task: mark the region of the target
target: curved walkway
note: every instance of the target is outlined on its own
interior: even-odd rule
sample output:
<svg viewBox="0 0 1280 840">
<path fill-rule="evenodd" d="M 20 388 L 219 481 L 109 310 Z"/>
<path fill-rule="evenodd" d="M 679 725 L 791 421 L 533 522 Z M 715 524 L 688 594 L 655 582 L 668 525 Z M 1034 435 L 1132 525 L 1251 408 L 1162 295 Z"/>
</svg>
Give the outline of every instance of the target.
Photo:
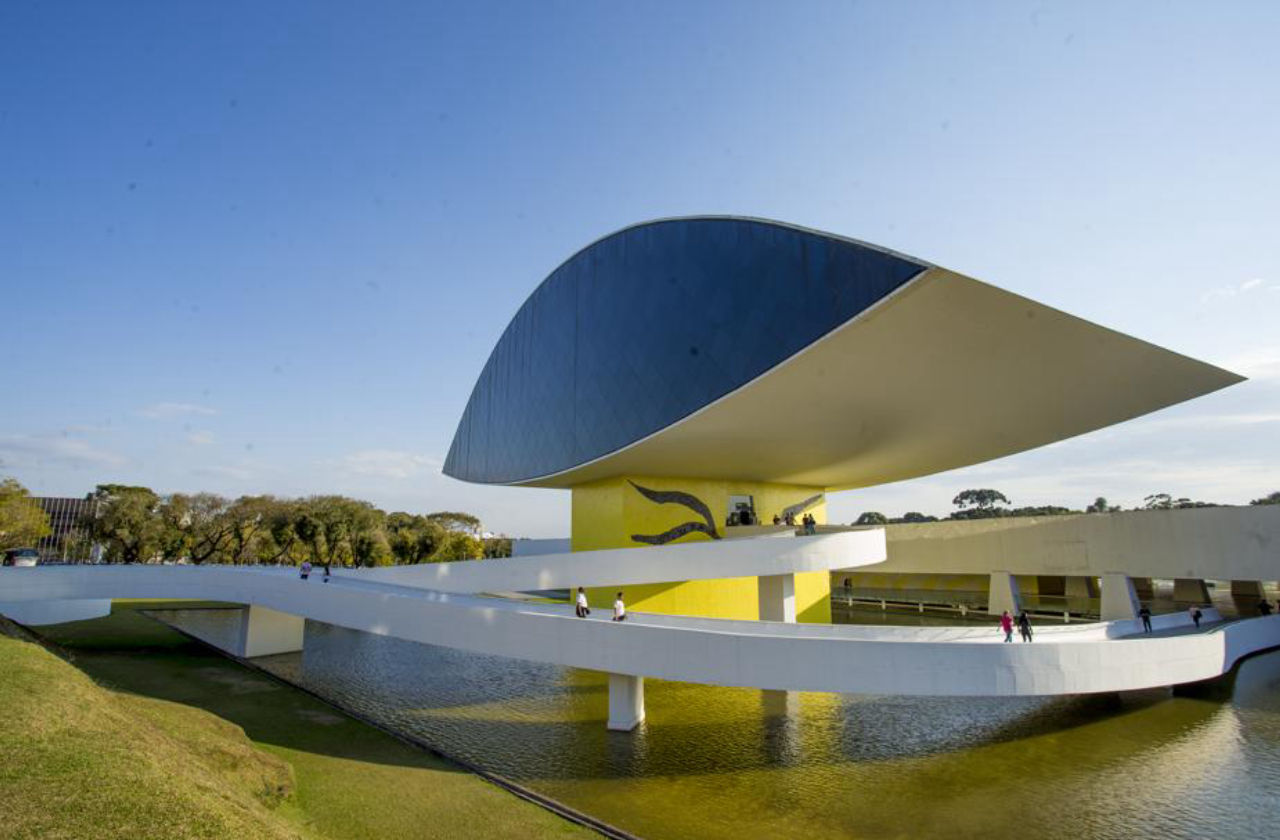
<svg viewBox="0 0 1280 840">
<path fill-rule="evenodd" d="M 1242 656 L 1280 645 L 1280 616 L 1218 624 L 1205 631 L 1135 635 L 1137 622 L 1124 621 L 1038 628 L 1033 644 L 1005 644 L 995 627 L 925 628 L 798 624 L 636 614 L 620 624 L 601 618 L 575 619 L 570 606 L 533 604 L 442 590 L 446 586 L 475 587 L 494 570 L 505 590 L 619 583 L 611 561 L 593 570 L 590 553 L 342 574 L 325 585 L 318 574 L 303 582 L 292 569 L 164 566 L 90 566 L 0 569 L 0 610 L 21 621 L 24 610 L 45 603 L 109 605 L 109 598 L 204 599 L 242 603 L 366 632 L 470 651 L 632 676 L 729 686 L 850 693 L 953 696 L 1046 695 L 1134 690 L 1210 679 L 1229 671 Z M 625 550 L 628 581 L 655 580 L 653 569 L 683 560 L 680 579 L 725 576 L 724 557 L 737 554 L 736 576 L 848 567 L 852 554 L 874 563 L 875 548 L 862 533 L 680 546 L 681 551 Z M 1157 630 L 1178 630 L 1190 620 L 1182 614 L 1156 617 Z"/>
</svg>

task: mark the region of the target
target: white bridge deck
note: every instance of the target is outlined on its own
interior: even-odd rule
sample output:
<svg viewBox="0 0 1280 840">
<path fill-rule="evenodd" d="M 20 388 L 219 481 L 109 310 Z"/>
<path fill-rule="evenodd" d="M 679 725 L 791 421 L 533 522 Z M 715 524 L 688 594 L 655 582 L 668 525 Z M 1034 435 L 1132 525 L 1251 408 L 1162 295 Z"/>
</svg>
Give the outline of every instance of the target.
<svg viewBox="0 0 1280 840">
<path fill-rule="evenodd" d="M 241 603 L 287 615 L 284 620 L 303 617 L 366 632 L 470 651 L 625 675 L 728 686 L 849 693 L 952 696 L 1048 695 L 1124 691 L 1201 681 L 1225 674 L 1243 656 L 1280 645 L 1280 616 L 1211 624 L 1193 633 L 1186 613 L 1155 617 L 1156 634 L 1142 635 L 1137 620 L 1036 628 L 1034 642 L 1006 644 L 996 627 L 878 627 L 730 620 L 632 613 L 625 622 L 611 622 L 603 609 L 585 620 L 575 617 L 571 606 L 536 604 L 484 596 L 476 593 L 748 575 L 772 575 L 873 563 L 883 559 L 883 532 L 866 531 L 805 537 L 737 541 L 361 571 L 343 570 L 325 584 L 318 571 L 304 582 L 293 569 L 138 565 L 13 568 L 0 569 L 0 613 L 32 625 L 105 613 L 111 599 L 201 599 Z M 1206 622 L 1214 622 L 1217 613 L 1205 608 Z M 638 717 L 643 718 L 641 686 Z"/>
</svg>

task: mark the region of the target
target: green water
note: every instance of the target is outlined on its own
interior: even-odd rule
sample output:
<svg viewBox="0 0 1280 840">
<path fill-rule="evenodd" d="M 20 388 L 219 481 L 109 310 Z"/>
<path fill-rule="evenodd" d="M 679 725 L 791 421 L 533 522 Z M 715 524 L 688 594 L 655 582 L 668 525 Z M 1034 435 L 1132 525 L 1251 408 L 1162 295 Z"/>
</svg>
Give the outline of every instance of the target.
<svg viewBox="0 0 1280 840">
<path fill-rule="evenodd" d="M 1254 657 L 1241 667 L 1232 690 L 1214 698 L 1173 696 L 1164 691 L 1047 700 L 872 697 L 719 688 L 651 680 L 646 684 L 647 720 L 635 734 L 606 733 L 607 688 L 601 674 L 470 654 L 308 623 L 305 653 L 259 660 L 273 671 L 354 710 L 646 838 L 1123 838 L 1254 839 L 1275 836 L 1280 806 L 1280 653 Z M 204 635 L 234 632 L 235 618 L 196 610 L 171 620 Z"/>
</svg>

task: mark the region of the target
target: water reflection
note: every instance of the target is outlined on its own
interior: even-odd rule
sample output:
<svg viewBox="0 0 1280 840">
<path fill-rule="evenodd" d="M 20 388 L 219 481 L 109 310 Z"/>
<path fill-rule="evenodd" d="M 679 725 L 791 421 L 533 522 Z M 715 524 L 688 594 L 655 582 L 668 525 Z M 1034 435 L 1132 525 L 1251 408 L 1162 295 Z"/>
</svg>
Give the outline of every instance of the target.
<svg viewBox="0 0 1280 840">
<path fill-rule="evenodd" d="M 987 837 L 1005 832 L 1023 838 L 1249 838 L 1269 836 L 1280 789 L 1280 653 L 1245 662 L 1228 699 L 1174 696 L 1166 691 L 1054 699 L 874 697 L 722 688 L 650 680 L 646 693 L 648 720 L 635 734 L 606 732 L 607 685 L 601 674 L 437 648 L 308 622 L 305 652 L 258 660 L 272 671 L 380 722 L 648 838 Z M 197 634 L 236 633 L 235 611 L 173 611 L 168 619 Z"/>
</svg>

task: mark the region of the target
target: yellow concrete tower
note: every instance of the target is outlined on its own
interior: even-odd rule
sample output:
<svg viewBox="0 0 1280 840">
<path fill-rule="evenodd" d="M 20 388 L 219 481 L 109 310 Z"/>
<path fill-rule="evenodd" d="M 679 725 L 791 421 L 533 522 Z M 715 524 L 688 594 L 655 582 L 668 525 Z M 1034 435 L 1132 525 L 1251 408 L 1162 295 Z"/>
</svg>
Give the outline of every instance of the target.
<svg viewBox="0 0 1280 840">
<path fill-rule="evenodd" d="M 790 531 L 784 526 L 772 526 L 774 516 L 785 521 L 789 512 L 797 524 L 806 513 L 823 525 L 826 521 L 825 492 L 820 488 L 778 484 L 719 480 L 630 476 L 597 481 L 572 487 L 572 549 L 578 551 L 634 547 L 762 536 L 771 531 Z M 627 608 L 635 611 L 752 620 L 760 619 L 758 578 L 745 577 L 705 581 L 679 581 L 625 587 Z M 829 574 L 822 572 L 795 574 L 795 608 L 797 621 L 829 623 L 831 619 Z M 606 607 L 612 603 L 617 587 L 590 590 L 588 596 L 593 606 Z M 751 512 L 749 525 L 738 524 L 743 509 Z"/>
</svg>

